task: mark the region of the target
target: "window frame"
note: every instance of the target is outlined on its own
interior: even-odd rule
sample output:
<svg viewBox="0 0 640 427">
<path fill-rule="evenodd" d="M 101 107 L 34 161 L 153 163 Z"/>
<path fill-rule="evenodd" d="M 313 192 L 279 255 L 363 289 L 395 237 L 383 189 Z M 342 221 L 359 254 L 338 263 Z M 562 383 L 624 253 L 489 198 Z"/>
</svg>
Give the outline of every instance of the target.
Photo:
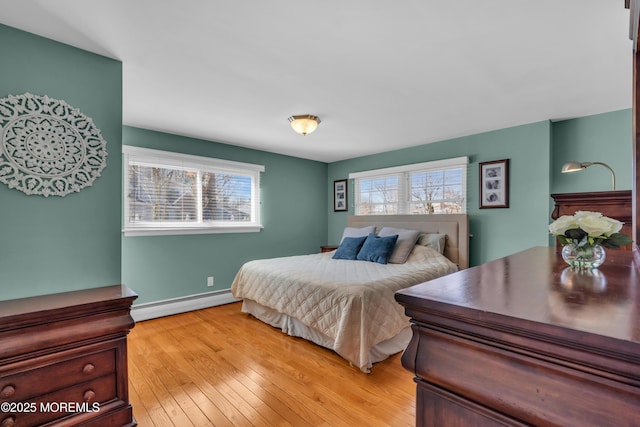
<svg viewBox="0 0 640 427">
<path fill-rule="evenodd" d="M 461 205 L 461 213 L 466 213 L 468 197 L 467 172 L 469 161 L 467 156 L 453 158 L 426 162 L 372 170 L 350 173 L 348 177 L 350 180 L 354 180 L 354 215 L 358 216 L 377 215 L 393 215 L 397 214 L 412 215 L 417 215 L 411 212 L 411 186 L 409 182 L 411 174 L 441 171 L 449 169 L 460 168 L 462 172 L 461 183 L 462 187 L 463 199 Z M 378 177 L 397 177 L 398 183 L 398 200 L 394 203 L 398 212 L 390 214 L 386 213 L 359 214 L 359 210 L 361 194 L 359 179 L 372 179 Z"/>
<path fill-rule="evenodd" d="M 207 157 L 133 146 L 122 145 L 123 159 L 123 232 L 125 236 L 174 235 L 259 232 L 263 227 L 261 223 L 260 174 L 265 171 L 265 166 Z M 189 223 L 169 222 L 149 222 L 133 223 L 129 222 L 129 203 L 128 196 L 131 189 L 130 185 L 129 166 L 134 161 L 138 163 L 146 163 L 161 167 L 191 169 L 198 170 L 198 174 L 205 172 L 222 173 L 226 172 L 239 175 L 251 176 L 252 180 L 251 193 L 252 207 L 251 211 L 252 221 L 246 222 L 202 221 L 202 207 L 198 205 L 198 222 Z M 198 193 L 202 193 L 202 183 L 198 182 Z"/>
</svg>

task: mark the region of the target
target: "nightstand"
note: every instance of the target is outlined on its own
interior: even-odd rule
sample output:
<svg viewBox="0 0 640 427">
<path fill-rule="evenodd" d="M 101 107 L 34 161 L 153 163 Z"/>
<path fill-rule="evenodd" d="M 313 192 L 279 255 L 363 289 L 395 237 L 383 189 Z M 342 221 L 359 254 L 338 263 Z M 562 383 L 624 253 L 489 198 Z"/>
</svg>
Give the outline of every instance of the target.
<svg viewBox="0 0 640 427">
<path fill-rule="evenodd" d="M 337 249 L 338 246 L 326 245 L 325 246 L 321 246 L 321 252 L 324 253 L 326 252 L 330 252 Z"/>
</svg>

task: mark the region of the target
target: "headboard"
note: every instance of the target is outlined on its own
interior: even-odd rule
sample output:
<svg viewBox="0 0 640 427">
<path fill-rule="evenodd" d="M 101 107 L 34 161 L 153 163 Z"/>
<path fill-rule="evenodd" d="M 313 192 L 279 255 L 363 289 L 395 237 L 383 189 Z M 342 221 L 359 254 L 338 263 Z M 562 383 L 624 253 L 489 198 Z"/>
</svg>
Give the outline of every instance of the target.
<svg viewBox="0 0 640 427">
<path fill-rule="evenodd" d="M 431 215 L 372 215 L 348 216 L 348 226 L 359 228 L 375 225 L 378 232 L 384 226 L 417 230 L 426 233 L 432 233 L 447 234 L 447 240 L 444 255 L 453 262 L 457 264 L 460 269 L 465 269 L 469 267 L 469 242 L 468 215 L 464 214 L 435 214 Z"/>
</svg>

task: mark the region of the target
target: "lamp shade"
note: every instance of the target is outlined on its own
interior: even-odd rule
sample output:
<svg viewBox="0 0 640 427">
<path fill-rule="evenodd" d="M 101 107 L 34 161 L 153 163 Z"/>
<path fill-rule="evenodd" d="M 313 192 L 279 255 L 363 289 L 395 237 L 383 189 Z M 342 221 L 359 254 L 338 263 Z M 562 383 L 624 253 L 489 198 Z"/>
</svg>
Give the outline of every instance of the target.
<svg viewBox="0 0 640 427">
<path fill-rule="evenodd" d="M 294 131 L 302 135 L 305 135 L 314 131 L 317 127 L 321 120 L 317 116 L 311 115 L 296 115 L 288 118 L 289 121 Z"/>
<path fill-rule="evenodd" d="M 588 165 L 585 165 L 575 161 L 570 161 L 563 164 L 561 171 L 563 173 L 573 172 L 578 171 L 585 168 Z"/>
</svg>

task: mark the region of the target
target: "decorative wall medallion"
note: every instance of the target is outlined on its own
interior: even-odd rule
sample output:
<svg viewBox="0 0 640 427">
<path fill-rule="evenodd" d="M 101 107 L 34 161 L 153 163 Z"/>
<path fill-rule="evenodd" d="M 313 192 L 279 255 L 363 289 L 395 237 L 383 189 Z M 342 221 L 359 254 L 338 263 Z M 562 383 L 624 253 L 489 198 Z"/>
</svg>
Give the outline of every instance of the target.
<svg viewBox="0 0 640 427">
<path fill-rule="evenodd" d="M 93 183 L 106 165 L 106 143 L 91 119 L 64 101 L 26 93 L 24 94 L 0 99 L 0 181 L 29 195 L 33 194 L 63 196 L 72 192 L 77 192 Z"/>
</svg>

